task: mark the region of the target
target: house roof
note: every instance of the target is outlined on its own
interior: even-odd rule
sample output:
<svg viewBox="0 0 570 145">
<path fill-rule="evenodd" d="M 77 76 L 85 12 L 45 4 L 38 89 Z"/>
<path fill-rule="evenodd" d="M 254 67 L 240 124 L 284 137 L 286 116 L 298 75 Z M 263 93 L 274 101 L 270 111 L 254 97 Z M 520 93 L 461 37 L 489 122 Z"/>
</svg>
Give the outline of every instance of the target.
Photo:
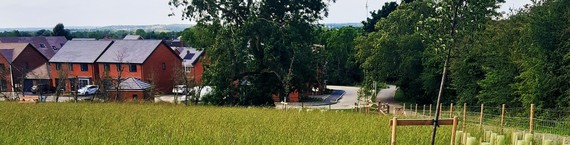
<svg viewBox="0 0 570 145">
<path fill-rule="evenodd" d="M 101 63 L 135 63 L 142 64 L 162 42 L 162 40 L 116 40 L 108 49 L 97 61 Z"/>
<path fill-rule="evenodd" d="M 150 84 L 139 79 L 132 77 L 130 77 L 126 79 L 119 84 L 121 90 L 145 90 L 151 87 L 151 84 Z"/>
<path fill-rule="evenodd" d="M 65 43 L 66 41 L 65 37 L 58 36 L 50 37 L 38 36 L 36 37 L 0 37 L 0 42 L 7 43 L 29 43 L 33 45 L 39 52 L 47 58 L 50 59 L 57 52 L 53 49 L 52 45 L 53 46 L 61 48 L 61 42 Z"/>
<path fill-rule="evenodd" d="M 101 55 L 114 41 L 83 41 L 71 40 L 66 43 L 48 62 L 62 62 L 83 63 L 94 63 Z"/>
<path fill-rule="evenodd" d="M 179 47 L 176 49 L 181 50 L 179 56 L 179 57 L 183 59 L 183 66 L 188 67 L 193 67 L 195 64 L 203 54 L 203 52 L 191 47 Z"/>
<path fill-rule="evenodd" d="M 8 63 L 12 64 L 13 60 L 13 50 L 15 49 L 0 49 L 0 53 L 8 62 Z"/>
<path fill-rule="evenodd" d="M 55 36 L 53 37 L 45 37 L 45 38 L 53 50 L 57 53 L 58 50 L 61 49 L 68 40 L 63 36 Z"/>
<path fill-rule="evenodd" d="M 0 43 L 0 51 L 5 58 L 11 63 L 12 63 L 29 44 L 30 43 Z"/>
<path fill-rule="evenodd" d="M 127 35 L 122 39 L 125 40 L 143 40 L 143 38 L 139 35 Z"/>
</svg>

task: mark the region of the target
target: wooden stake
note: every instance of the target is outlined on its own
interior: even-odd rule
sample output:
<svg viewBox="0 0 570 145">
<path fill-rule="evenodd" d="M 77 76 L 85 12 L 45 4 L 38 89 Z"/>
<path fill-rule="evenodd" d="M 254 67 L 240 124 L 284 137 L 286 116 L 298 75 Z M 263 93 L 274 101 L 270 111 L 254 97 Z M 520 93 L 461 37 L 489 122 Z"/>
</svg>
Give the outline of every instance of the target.
<svg viewBox="0 0 570 145">
<path fill-rule="evenodd" d="M 463 112 L 462 127 L 462 131 L 466 132 L 465 131 L 466 117 L 466 109 L 467 107 L 465 102 L 463 108 Z"/>
<path fill-rule="evenodd" d="M 530 120 L 529 129 L 529 133 L 531 134 L 535 133 L 533 132 L 534 116 L 534 104 L 531 104 L 530 113 L 530 118 L 529 122 Z"/>
<path fill-rule="evenodd" d="M 453 103 L 451 103 L 450 106 L 450 113 L 449 117 L 452 118 L 453 116 Z"/>
<path fill-rule="evenodd" d="M 479 122 L 479 128 L 483 127 L 482 126 L 483 117 L 484 113 L 483 115 L 484 111 L 484 104 L 481 104 L 481 107 L 479 120 L 480 124 Z"/>
<path fill-rule="evenodd" d="M 456 134 L 457 126 L 458 122 L 458 118 L 456 115 L 453 119 L 452 134 L 451 141 L 451 145 L 454 145 L 455 144 Z"/>
<path fill-rule="evenodd" d="M 393 120 L 392 123 L 393 121 L 392 129 L 391 144 L 392 145 L 396 145 L 396 133 L 397 121 L 397 117 L 395 117 L 391 120 Z"/>
<path fill-rule="evenodd" d="M 416 103 L 415 108 L 415 115 L 417 116 L 418 103 L 417 105 Z"/>
<path fill-rule="evenodd" d="M 502 104 L 502 108 L 501 119 L 501 132 L 503 130 L 504 120 L 505 108 L 505 104 Z"/>
</svg>

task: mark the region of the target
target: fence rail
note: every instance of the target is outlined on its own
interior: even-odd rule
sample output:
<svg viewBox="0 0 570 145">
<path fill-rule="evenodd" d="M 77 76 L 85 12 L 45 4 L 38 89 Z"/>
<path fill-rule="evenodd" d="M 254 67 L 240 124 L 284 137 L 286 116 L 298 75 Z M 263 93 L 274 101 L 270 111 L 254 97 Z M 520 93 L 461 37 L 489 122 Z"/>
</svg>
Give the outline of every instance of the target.
<svg viewBox="0 0 570 145">
<path fill-rule="evenodd" d="M 570 110 L 538 109 L 534 109 L 534 107 L 510 107 L 505 105 L 493 106 L 480 105 L 480 106 L 459 105 L 455 104 L 453 105 L 449 104 L 447 105 L 441 105 L 441 117 L 447 117 L 458 116 L 463 123 L 463 121 L 472 125 L 479 125 L 480 128 L 487 130 L 493 130 L 501 132 L 505 129 L 512 129 L 516 130 L 560 135 L 565 136 L 570 136 Z M 425 104 L 425 106 L 434 106 L 432 110 L 428 107 L 423 108 L 424 104 L 406 104 L 403 106 L 406 106 L 404 114 L 409 118 L 434 118 L 430 115 L 435 115 L 435 105 L 429 104 Z M 415 106 L 419 106 L 416 110 Z M 465 119 L 463 119 L 464 113 L 465 115 Z"/>
</svg>

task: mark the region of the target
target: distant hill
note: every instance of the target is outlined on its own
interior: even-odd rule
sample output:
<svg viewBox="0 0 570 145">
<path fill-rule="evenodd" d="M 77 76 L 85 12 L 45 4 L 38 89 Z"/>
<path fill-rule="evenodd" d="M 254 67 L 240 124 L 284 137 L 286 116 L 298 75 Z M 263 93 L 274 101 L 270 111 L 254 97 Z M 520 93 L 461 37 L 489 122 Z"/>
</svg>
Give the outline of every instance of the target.
<svg viewBox="0 0 570 145">
<path fill-rule="evenodd" d="M 65 28 L 70 30 L 73 31 L 84 31 L 89 30 L 87 31 L 106 30 L 117 31 L 119 30 L 134 31 L 138 29 L 142 29 L 146 31 L 156 31 L 161 32 L 182 31 L 187 28 L 191 27 L 193 25 L 187 24 L 157 24 L 155 25 L 115 25 L 98 27 L 96 26 L 66 26 Z M 37 31 L 43 29 L 50 30 L 54 28 L 52 27 L 30 27 L 28 28 L 0 28 L 0 31 L 11 31 L 15 30 L 22 31 Z"/>
<path fill-rule="evenodd" d="M 66 29 L 70 29 L 72 31 L 89 31 L 106 30 L 117 31 L 119 30 L 134 31 L 138 29 L 142 29 L 146 31 L 170 32 L 175 31 L 175 32 L 179 31 L 183 31 L 183 30 L 192 26 L 191 24 L 158 24 L 154 25 L 115 25 L 98 27 L 96 26 L 66 26 Z M 27 28 L 0 28 L 0 31 L 11 31 L 15 30 L 22 31 L 37 31 L 43 29 L 50 30 L 54 27 L 29 27 Z M 348 26 L 358 27 L 362 27 L 362 23 L 328 23 L 323 26 L 330 28 L 338 28 Z"/>
</svg>

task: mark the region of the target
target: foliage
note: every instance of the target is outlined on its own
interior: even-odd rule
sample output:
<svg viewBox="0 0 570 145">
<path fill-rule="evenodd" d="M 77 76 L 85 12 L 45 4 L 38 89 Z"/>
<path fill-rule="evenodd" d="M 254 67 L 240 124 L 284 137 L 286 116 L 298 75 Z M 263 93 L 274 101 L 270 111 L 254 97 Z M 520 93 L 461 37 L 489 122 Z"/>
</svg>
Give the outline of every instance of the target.
<svg viewBox="0 0 570 145">
<path fill-rule="evenodd" d="M 71 38 L 69 30 L 65 29 L 64 25 L 62 23 L 58 23 L 53 29 L 52 33 L 54 33 L 51 35 L 56 36 L 63 36 L 67 38 L 69 41 Z"/>
<path fill-rule="evenodd" d="M 324 45 L 324 56 L 326 75 L 327 84 L 340 85 L 348 85 L 348 86 L 357 84 L 361 82 L 363 78 L 363 73 L 355 59 L 355 38 L 361 35 L 361 29 L 353 27 L 343 27 L 338 29 L 327 29 L 323 28 L 318 31 L 319 37 L 317 40 L 319 44 Z"/>
<path fill-rule="evenodd" d="M 235 0 L 231 1 L 219 0 L 196 0 L 192 1 L 182 0 L 172 0 L 168 3 L 172 6 L 185 8 L 181 17 L 195 21 L 207 27 L 214 27 L 216 31 L 206 31 L 206 34 L 216 35 L 209 38 L 209 42 L 204 44 L 211 45 L 205 48 L 210 64 L 206 68 L 204 79 L 206 84 L 214 86 L 214 95 L 204 100 L 212 104 L 251 105 L 273 105 L 272 94 L 278 94 L 282 100 L 287 100 L 288 94 L 293 91 L 305 92 L 309 90 L 308 84 L 317 82 L 314 78 L 316 72 L 314 68 L 312 47 L 314 32 L 317 27 L 316 23 L 327 13 L 325 1 L 303 0 L 294 2 L 269 0 L 255 1 L 251 0 L 245 1 Z M 200 36 L 201 39 L 187 38 L 199 44 L 205 36 Z"/>
<path fill-rule="evenodd" d="M 390 128 L 387 124 L 390 117 L 379 115 L 362 114 L 350 112 L 291 110 L 287 111 L 265 108 L 244 108 L 193 106 L 187 107 L 180 105 L 157 104 L 75 103 L 46 103 L 26 105 L 4 102 L 0 102 L 0 108 L 7 111 L 0 111 L 0 144 L 390 144 Z M 398 144 L 428 144 L 429 131 L 430 127 L 399 127 L 398 132 Z M 446 126 L 440 131 L 439 142 L 449 142 L 451 134 L 451 127 Z"/>
</svg>

